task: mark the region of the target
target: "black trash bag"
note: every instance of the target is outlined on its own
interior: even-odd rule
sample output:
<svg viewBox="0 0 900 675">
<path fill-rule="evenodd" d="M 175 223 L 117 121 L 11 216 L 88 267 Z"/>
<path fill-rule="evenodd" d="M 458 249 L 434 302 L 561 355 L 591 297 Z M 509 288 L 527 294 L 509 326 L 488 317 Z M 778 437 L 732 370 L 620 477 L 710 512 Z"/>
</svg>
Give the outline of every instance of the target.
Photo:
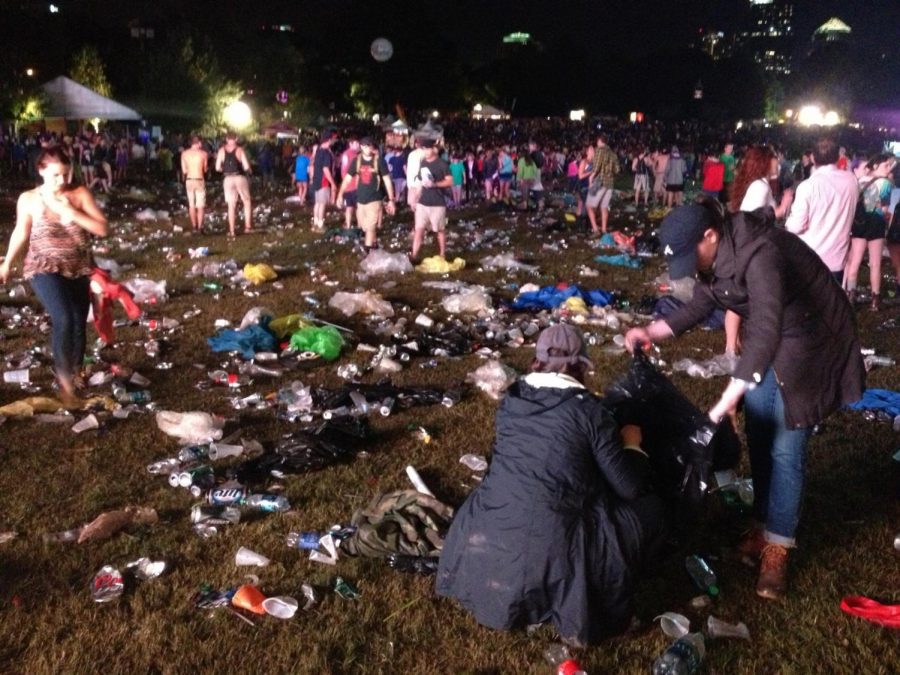
<svg viewBox="0 0 900 675">
<path fill-rule="evenodd" d="M 363 417 L 344 416 L 306 426 L 282 438 L 273 451 L 241 463 L 234 471 L 234 477 L 244 485 L 263 481 L 270 476 L 280 477 L 284 475 L 304 473 L 320 470 L 339 463 L 352 461 L 369 432 L 368 420 Z"/>
<path fill-rule="evenodd" d="M 367 384 L 351 382 L 338 389 L 317 388 L 313 393 L 315 408 L 324 411 L 338 411 L 337 417 L 342 413 L 346 415 L 363 414 L 350 395 L 355 392 L 363 396 L 367 404 L 376 408 L 388 399 L 392 400 L 395 406 L 400 409 L 441 404 L 451 406 L 461 400 L 464 392 L 463 388 L 442 389 L 431 387 L 400 387 L 393 384 L 390 379 L 384 379 L 374 384 Z"/>
<path fill-rule="evenodd" d="M 676 513 L 676 526 L 689 523 L 707 490 L 714 471 L 733 469 L 739 460 L 741 448 L 739 439 L 729 418 L 715 425 L 663 374 L 640 352 L 636 352 L 628 373 L 605 390 L 604 404 L 613 414 L 619 425 L 637 424 L 642 430 L 642 447 L 649 456 L 653 470 L 655 487 L 663 498 L 672 503 Z"/>
</svg>

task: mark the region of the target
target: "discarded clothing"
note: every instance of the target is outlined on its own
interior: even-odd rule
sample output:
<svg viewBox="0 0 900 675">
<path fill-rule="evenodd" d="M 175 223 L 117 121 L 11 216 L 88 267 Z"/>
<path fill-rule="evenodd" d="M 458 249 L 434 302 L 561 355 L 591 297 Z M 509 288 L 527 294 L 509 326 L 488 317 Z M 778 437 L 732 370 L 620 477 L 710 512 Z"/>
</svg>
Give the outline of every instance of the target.
<svg viewBox="0 0 900 675">
<path fill-rule="evenodd" d="M 95 268 L 91 274 L 90 285 L 95 331 L 107 345 L 112 345 L 115 340 L 113 324 L 113 308 L 116 302 L 121 303 L 129 320 L 137 320 L 141 315 L 141 310 L 134 302 L 132 293 L 122 285 L 113 281 L 109 273 L 99 268 Z"/>
<path fill-rule="evenodd" d="M 609 305 L 612 299 L 612 294 L 599 289 L 584 291 L 575 284 L 564 288 L 560 288 L 556 286 L 546 286 L 537 291 L 520 293 L 509 305 L 510 309 L 521 311 L 533 311 L 545 309 L 554 309 L 558 307 L 571 297 L 580 297 L 587 305 L 604 306 Z"/>
</svg>

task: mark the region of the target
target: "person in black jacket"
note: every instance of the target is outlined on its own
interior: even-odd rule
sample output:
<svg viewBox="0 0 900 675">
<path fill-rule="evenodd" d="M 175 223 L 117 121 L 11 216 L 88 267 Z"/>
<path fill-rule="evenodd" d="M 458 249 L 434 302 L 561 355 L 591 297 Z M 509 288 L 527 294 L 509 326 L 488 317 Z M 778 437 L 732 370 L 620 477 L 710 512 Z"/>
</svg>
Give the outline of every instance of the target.
<svg viewBox="0 0 900 675">
<path fill-rule="evenodd" d="M 489 472 L 458 511 L 442 549 L 436 584 L 437 594 L 458 599 L 481 624 L 498 629 L 515 629 L 552 620 L 564 640 L 577 645 L 593 642 L 628 628 L 635 576 L 664 538 L 664 510 L 661 500 L 649 491 L 650 464 L 640 447 L 640 429 L 627 425 L 620 430 L 600 399 L 584 388 L 583 380 L 590 365 L 580 333 L 568 324 L 548 327 L 539 337 L 533 371 L 510 386 L 496 416 L 496 436 Z"/>
<path fill-rule="evenodd" d="M 641 343 L 655 342 L 681 334 L 703 320 L 716 306 L 732 310 L 743 318 L 742 353 L 731 380 L 709 415 L 714 424 L 733 411 L 743 397 L 745 405 L 746 431 L 754 488 L 754 516 L 757 522 L 739 545 L 740 553 L 761 563 L 756 592 L 767 599 L 780 599 L 787 590 L 787 550 L 794 546 L 805 480 L 806 447 L 812 428 L 833 411 L 860 398 L 864 389 L 865 374 L 852 309 L 846 296 L 818 255 L 794 234 L 775 228 L 772 208 L 734 214 L 727 222 L 720 206 L 711 201 L 702 202 L 716 215 L 707 222 L 699 220 L 678 228 L 662 225 L 658 236 L 671 265 L 682 266 L 690 261 L 701 274 L 691 301 L 669 316 L 646 327 L 631 329 L 626 335 L 626 347 L 632 350 Z"/>
</svg>

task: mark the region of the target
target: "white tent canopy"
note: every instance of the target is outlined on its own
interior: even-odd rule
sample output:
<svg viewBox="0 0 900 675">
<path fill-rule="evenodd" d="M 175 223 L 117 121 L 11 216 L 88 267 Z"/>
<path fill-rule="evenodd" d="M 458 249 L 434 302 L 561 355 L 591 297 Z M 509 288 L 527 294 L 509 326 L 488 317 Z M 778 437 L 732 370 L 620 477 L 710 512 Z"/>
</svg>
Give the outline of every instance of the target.
<svg viewBox="0 0 900 675">
<path fill-rule="evenodd" d="M 44 84 L 42 88 L 46 95 L 48 102 L 43 112 L 46 118 L 62 118 L 76 120 L 83 120 L 97 118 L 108 120 L 140 120 L 141 116 L 138 112 L 98 93 L 64 76 L 60 76 Z"/>
</svg>

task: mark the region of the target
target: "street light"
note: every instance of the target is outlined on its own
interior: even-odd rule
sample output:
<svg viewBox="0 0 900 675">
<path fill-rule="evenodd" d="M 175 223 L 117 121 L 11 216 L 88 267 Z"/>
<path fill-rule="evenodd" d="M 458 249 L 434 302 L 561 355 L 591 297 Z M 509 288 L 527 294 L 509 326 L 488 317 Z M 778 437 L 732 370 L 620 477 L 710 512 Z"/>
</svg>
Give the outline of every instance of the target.
<svg viewBox="0 0 900 675">
<path fill-rule="evenodd" d="M 28 77 L 33 77 L 35 73 L 34 69 L 32 68 L 27 68 L 25 72 Z"/>
<path fill-rule="evenodd" d="M 239 100 L 231 103 L 225 108 L 223 113 L 224 119 L 228 126 L 236 130 L 243 129 L 249 126 L 252 121 L 252 112 L 247 104 Z"/>
</svg>

